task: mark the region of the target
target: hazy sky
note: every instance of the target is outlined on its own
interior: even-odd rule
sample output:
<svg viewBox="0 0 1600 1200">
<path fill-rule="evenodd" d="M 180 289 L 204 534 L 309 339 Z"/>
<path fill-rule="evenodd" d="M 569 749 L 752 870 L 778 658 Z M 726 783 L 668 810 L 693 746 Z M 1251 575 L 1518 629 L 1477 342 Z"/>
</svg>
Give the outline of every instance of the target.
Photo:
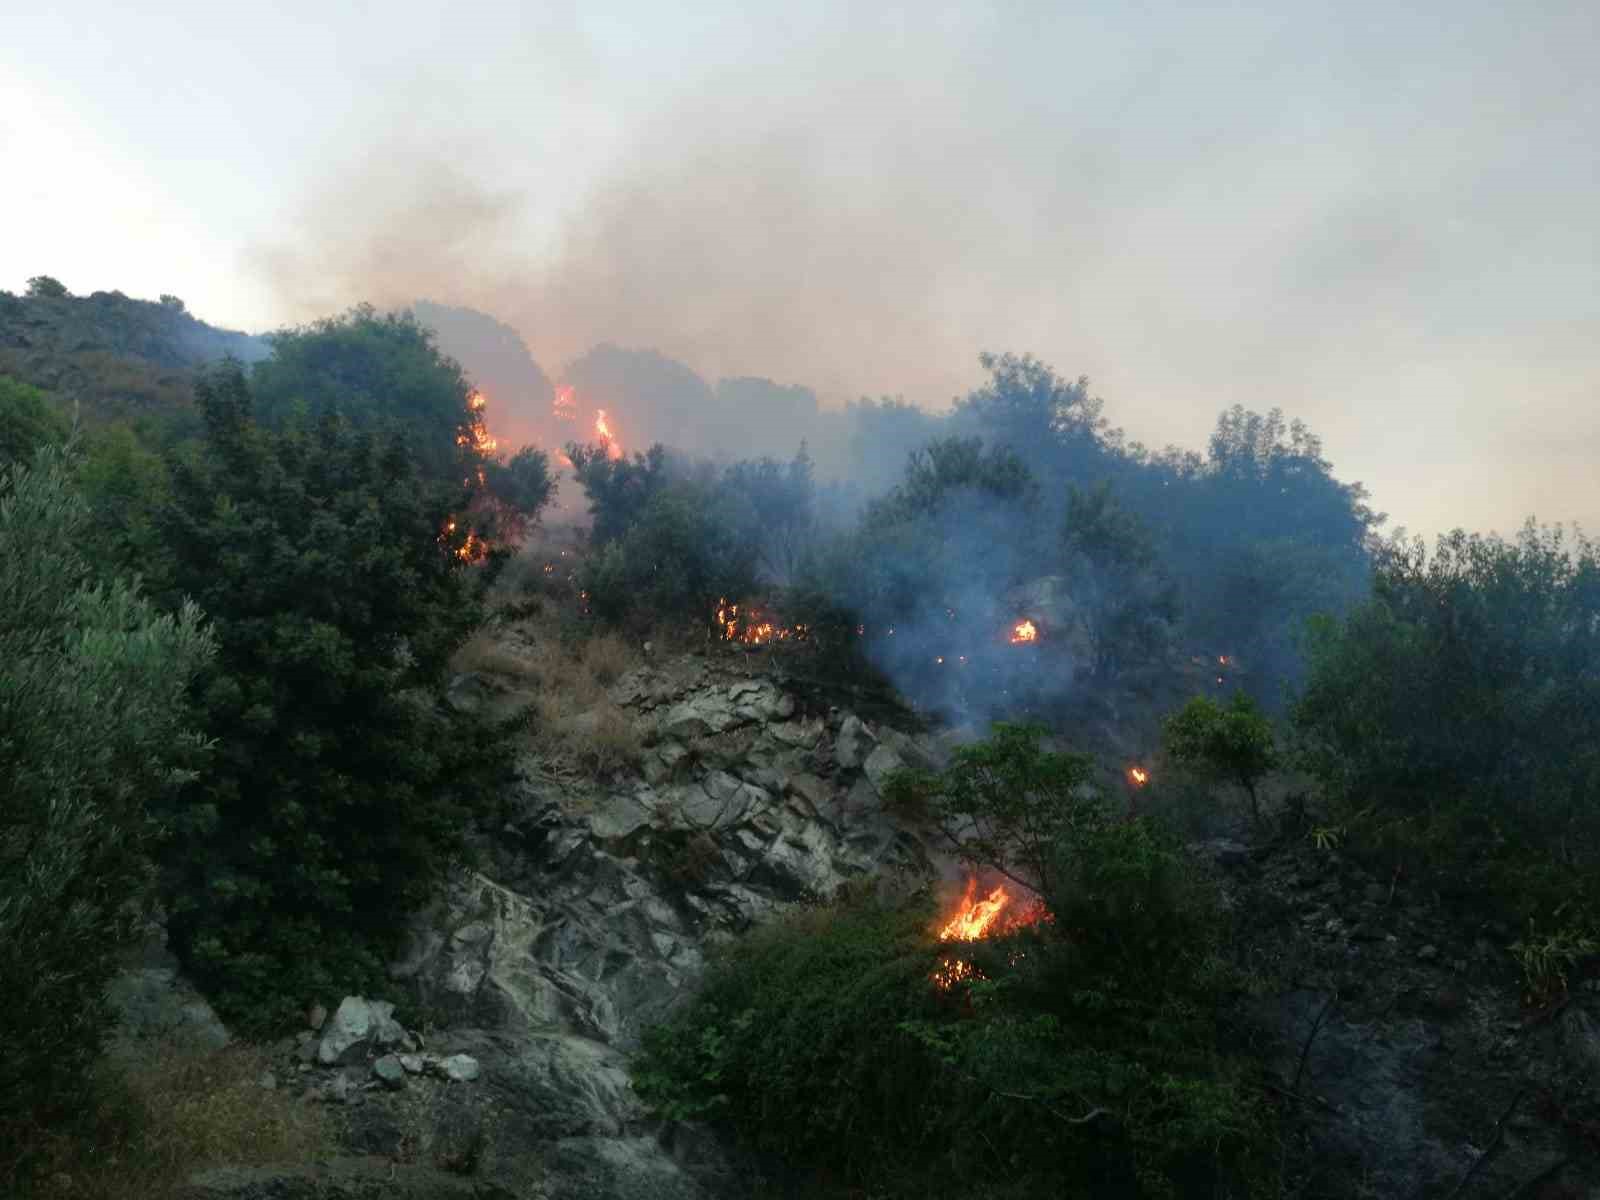
<svg viewBox="0 0 1600 1200">
<path fill-rule="evenodd" d="M 551 370 L 600 340 L 658 348 L 708 374 L 757 374 L 810 385 L 829 397 L 892 393 L 936 407 L 977 382 L 979 349 L 1031 351 L 1071 376 L 1085 372 L 1132 437 L 1200 447 L 1223 406 L 1282 407 L 1320 432 L 1342 477 L 1365 480 L 1398 524 L 1513 529 L 1527 514 L 1600 526 L 1600 3 L 1561 3 L 1262 3 L 752 4 L 327 3 L 16 3 L 6 4 L 0 75 L 0 288 L 49 272 L 78 292 L 177 293 L 210 322 L 256 330 L 371 301 L 435 300 L 484 308 L 517 327 Z"/>
</svg>

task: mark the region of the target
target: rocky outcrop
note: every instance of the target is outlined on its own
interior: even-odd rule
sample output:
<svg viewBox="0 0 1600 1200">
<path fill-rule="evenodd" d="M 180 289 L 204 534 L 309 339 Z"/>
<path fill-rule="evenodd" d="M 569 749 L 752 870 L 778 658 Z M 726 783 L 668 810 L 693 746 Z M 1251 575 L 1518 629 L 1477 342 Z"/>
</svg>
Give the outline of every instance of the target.
<svg viewBox="0 0 1600 1200">
<path fill-rule="evenodd" d="M 683 1127 L 663 1129 L 644 1112 L 629 1085 L 628 1058 L 645 1026 L 663 1017 L 691 991 L 711 947 L 799 902 L 829 896 L 847 881 L 885 870 L 927 873 L 931 858 L 919 835 L 884 813 L 880 792 L 890 771 L 902 764 L 933 765 L 942 753 L 937 745 L 839 710 L 810 705 L 779 684 L 692 656 L 625 675 L 611 690 L 610 700 L 629 716 L 646 751 L 640 774 L 605 786 L 549 777 L 531 756 L 504 807 L 504 824 L 483 839 L 483 868 L 458 877 L 427 911 L 415 915 L 391 977 L 441 1028 L 424 1036 L 395 1022 L 393 1005 L 353 996 L 342 998 L 333 1013 L 311 1012 L 307 1030 L 283 1044 L 281 1075 L 339 1115 L 348 1149 L 441 1168 L 522 1195 L 679 1198 L 743 1193 L 739 1173 L 714 1140 Z"/>
</svg>

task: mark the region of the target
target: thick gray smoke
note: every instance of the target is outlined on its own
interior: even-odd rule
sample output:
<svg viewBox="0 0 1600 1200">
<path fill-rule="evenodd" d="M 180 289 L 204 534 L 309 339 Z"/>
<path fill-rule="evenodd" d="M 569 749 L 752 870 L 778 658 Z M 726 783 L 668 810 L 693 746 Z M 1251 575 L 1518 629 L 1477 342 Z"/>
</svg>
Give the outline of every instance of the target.
<svg viewBox="0 0 1600 1200">
<path fill-rule="evenodd" d="M 1445 33 L 1432 11 L 1377 4 L 1102 10 L 1039 3 L 980 10 L 822 4 L 776 26 L 729 11 L 649 89 L 630 78 L 626 106 L 574 185 L 561 156 L 562 107 L 459 115 L 470 136 L 436 114 L 417 124 L 391 119 L 416 109 L 409 78 L 372 99 L 385 118 L 328 147 L 338 162 L 294 210 L 292 233 L 264 244 L 254 258 L 290 311 L 309 318 L 362 299 L 398 306 L 420 295 L 493 313 L 516 328 L 553 375 L 601 343 L 667 354 L 709 381 L 750 376 L 813 389 L 826 405 L 862 395 L 902 394 L 935 409 L 976 383 L 980 348 L 1027 350 L 1097 381 L 1134 437 L 1199 446 L 1217 412 L 1237 401 L 1260 412 L 1278 405 L 1321 430 L 1331 451 L 1414 528 L 1514 526 L 1527 509 L 1594 520 L 1600 501 L 1582 448 L 1600 445 L 1592 393 L 1600 368 L 1592 297 L 1594 156 L 1581 154 L 1583 98 L 1595 96 L 1596 25 L 1581 5 L 1456 5 Z M 586 122 L 604 102 L 602 71 L 624 71 L 592 42 L 575 79 L 595 78 L 578 111 Z M 1561 414 L 1559 443 L 1527 428 L 1525 402 Z M 498 132 L 505 120 L 527 132 L 519 142 Z"/>
</svg>

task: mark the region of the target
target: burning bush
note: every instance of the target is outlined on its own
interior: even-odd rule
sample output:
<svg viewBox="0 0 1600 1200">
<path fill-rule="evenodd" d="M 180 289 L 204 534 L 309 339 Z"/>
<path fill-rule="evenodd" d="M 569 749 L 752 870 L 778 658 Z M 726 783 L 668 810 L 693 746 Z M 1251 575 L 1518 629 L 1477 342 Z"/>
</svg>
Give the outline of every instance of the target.
<svg viewBox="0 0 1600 1200">
<path fill-rule="evenodd" d="M 650 1032 L 635 1081 L 643 1097 L 666 1115 L 720 1119 L 751 1145 L 794 1164 L 844 1173 L 845 1181 L 891 1197 L 954 1189 L 991 1196 L 1234 1195 L 1265 1179 L 1268 1116 L 1240 1066 L 1221 1054 L 1215 1012 L 1228 976 L 1219 966 L 1220 926 L 1213 894 L 1173 842 L 1147 819 L 1111 820 L 1084 787 L 1085 760 L 1041 751 L 1037 731 L 1011 729 L 966 752 L 945 775 L 903 776 L 899 787 L 929 790 L 925 803 L 957 837 L 976 870 L 965 892 L 941 908 L 928 893 L 897 899 L 874 893 L 804 913 L 734 944 L 714 967 L 702 995 L 676 1023 Z"/>
</svg>

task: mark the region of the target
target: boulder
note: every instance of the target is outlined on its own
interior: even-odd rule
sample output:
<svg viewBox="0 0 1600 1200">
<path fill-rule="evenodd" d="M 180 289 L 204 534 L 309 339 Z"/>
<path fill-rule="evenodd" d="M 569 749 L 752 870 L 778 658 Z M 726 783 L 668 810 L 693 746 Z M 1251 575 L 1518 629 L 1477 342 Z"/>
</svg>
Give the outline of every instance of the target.
<svg viewBox="0 0 1600 1200">
<path fill-rule="evenodd" d="M 477 1079 L 480 1073 L 480 1065 L 476 1059 L 466 1054 L 454 1054 L 439 1061 L 438 1068 L 443 1076 L 453 1082 L 464 1083 L 471 1082 Z"/>
<path fill-rule="evenodd" d="M 844 718 L 834 740 L 834 759 L 842 767 L 853 769 L 861 766 L 876 742 L 862 721 L 855 714 L 848 714 Z"/>
<path fill-rule="evenodd" d="M 374 1062 L 372 1070 L 374 1077 L 387 1088 L 391 1090 L 402 1090 L 406 1084 L 406 1071 L 399 1057 L 392 1055 L 384 1055 Z"/>
<path fill-rule="evenodd" d="M 370 1046 L 389 1047 L 405 1043 L 407 1036 L 403 1028 L 393 1018 L 394 1004 L 381 1001 L 368 1001 L 361 997 L 347 996 L 342 1001 L 324 1031 L 318 1046 L 317 1061 L 326 1067 L 360 1061 Z"/>
<path fill-rule="evenodd" d="M 867 757 L 862 765 L 864 773 L 878 797 L 882 799 L 888 778 L 895 772 L 904 769 L 907 764 L 899 752 L 885 744 L 879 744 Z"/>
</svg>

